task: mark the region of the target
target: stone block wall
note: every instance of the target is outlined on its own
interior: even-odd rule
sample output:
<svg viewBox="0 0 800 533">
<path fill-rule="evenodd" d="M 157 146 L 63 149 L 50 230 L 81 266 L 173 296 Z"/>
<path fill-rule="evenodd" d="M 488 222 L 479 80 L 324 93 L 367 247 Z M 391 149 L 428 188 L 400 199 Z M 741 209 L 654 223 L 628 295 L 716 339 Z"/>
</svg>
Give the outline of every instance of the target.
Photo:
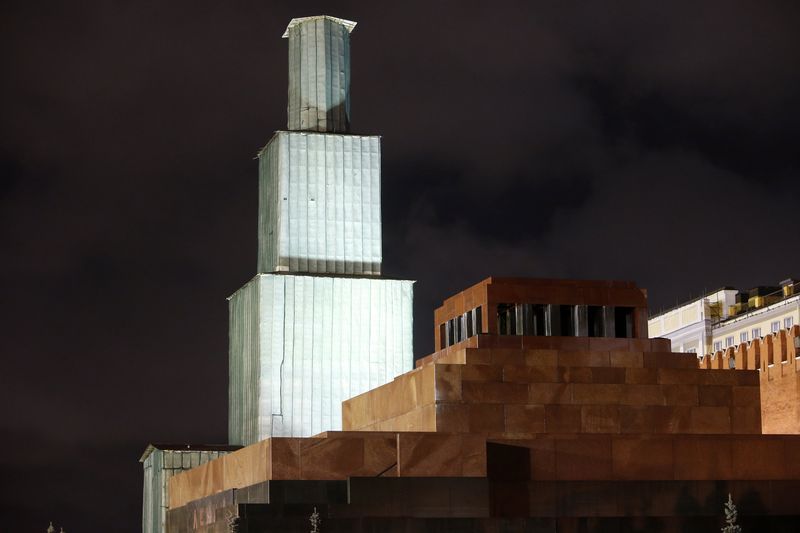
<svg viewBox="0 0 800 533">
<path fill-rule="evenodd" d="M 769 334 L 765 337 L 747 342 L 710 355 L 700 360 L 700 367 L 709 370 L 757 370 L 760 395 L 761 427 L 762 433 L 779 434 L 800 434 L 800 326 L 796 325 L 791 328 Z"/>
</svg>

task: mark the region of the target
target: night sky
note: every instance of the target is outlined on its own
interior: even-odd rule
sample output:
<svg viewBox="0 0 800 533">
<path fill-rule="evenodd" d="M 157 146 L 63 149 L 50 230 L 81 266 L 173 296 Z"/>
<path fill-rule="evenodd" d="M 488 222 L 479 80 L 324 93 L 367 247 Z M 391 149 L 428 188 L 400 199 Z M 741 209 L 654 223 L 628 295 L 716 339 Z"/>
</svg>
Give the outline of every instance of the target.
<svg viewBox="0 0 800 533">
<path fill-rule="evenodd" d="M 5 1 L 0 8 L 0 176 L 0 356 L 0 532 L 44 532 L 50 519 L 70 532 L 140 531 L 141 467 L 137 460 L 148 442 L 225 443 L 227 436 L 227 297 L 256 274 L 257 152 L 277 129 L 286 128 L 287 42 L 280 38 L 290 18 L 326 13 L 359 22 L 352 36 L 352 131 L 383 136 L 384 274 L 415 280 L 415 355 L 420 358 L 433 350 L 432 311 L 445 297 L 489 275 L 629 279 L 648 289 L 653 310 L 725 284 L 746 288 L 800 275 L 797 212 L 800 110 L 800 4 L 794 2 L 415 2 L 132 2 L 85 0 L 76 2 Z"/>
</svg>

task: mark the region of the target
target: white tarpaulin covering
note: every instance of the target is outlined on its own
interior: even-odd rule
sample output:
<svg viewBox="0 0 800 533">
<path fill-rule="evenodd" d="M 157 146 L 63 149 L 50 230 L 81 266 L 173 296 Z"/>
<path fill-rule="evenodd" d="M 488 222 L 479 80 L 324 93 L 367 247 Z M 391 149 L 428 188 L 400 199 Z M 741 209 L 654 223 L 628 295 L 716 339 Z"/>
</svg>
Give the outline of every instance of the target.
<svg viewBox="0 0 800 533">
<path fill-rule="evenodd" d="M 166 512 L 169 500 L 168 487 L 168 482 L 171 477 L 224 455 L 228 451 L 210 450 L 196 450 L 189 447 L 185 450 L 165 449 L 154 448 L 151 445 L 142 460 L 144 472 L 143 493 L 143 510 L 142 533 L 163 533 L 165 529 Z"/>
<path fill-rule="evenodd" d="M 412 336 L 413 281 L 383 279 L 279 274 L 263 274 L 257 276 L 230 298 L 229 440 L 231 444 L 250 444 L 271 436 L 308 436 L 327 430 L 341 430 L 341 401 L 387 382 L 413 367 Z"/>
<path fill-rule="evenodd" d="M 250 444 L 271 436 L 304 436 L 341 428 L 341 401 L 389 381 L 412 368 L 412 315 L 413 281 L 380 279 L 382 255 L 381 216 L 381 145 L 379 136 L 349 135 L 349 34 L 355 22 L 323 16 L 294 19 L 286 30 L 289 41 L 289 131 L 278 131 L 259 154 L 259 228 L 258 275 L 230 298 L 229 372 L 229 437 L 232 444 Z"/>
<path fill-rule="evenodd" d="M 380 274 L 382 249 L 380 192 L 381 168 L 380 137 L 278 131 L 259 155 L 259 239 L 258 272 L 263 273 L 280 271 L 322 273 L 361 274 Z"/>
<path fill-rule="evenodd" d="M 349 36 L 356 22 L 323 16 L 292 19 L 284 35 L 289 38 L 289 51 L 288 130 L 297 130 L 329 132 L 348 132 L 350 122 L 350 65 Z"/>
</svg>

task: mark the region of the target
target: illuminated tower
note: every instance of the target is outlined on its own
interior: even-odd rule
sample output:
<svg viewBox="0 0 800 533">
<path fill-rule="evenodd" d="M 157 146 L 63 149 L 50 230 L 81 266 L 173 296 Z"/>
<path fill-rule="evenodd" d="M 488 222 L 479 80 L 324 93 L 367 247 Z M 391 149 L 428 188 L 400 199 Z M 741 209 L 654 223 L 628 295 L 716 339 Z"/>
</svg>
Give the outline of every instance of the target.
<svg viewBox="0 0 800 533">
<path fill-rule="evenodd" d="M 229 439 L 231 444 L 249 444 L 270 436 L 308 436 L 322 431 L 341 429 L 341 401 L 387 382 L 412 367 L 412 315 L 413 281 L 380 278 L 382 256 L 380 187 L 381 160 L 380 137 L 350 134 L 350 64 L 349 37 L 356 23 L 327 16 L 292 19 L 283 37 L 289 40 L 288 130 L 276 132 L 259 154 L 258 274 L 229 299 Z"/>
</svg>

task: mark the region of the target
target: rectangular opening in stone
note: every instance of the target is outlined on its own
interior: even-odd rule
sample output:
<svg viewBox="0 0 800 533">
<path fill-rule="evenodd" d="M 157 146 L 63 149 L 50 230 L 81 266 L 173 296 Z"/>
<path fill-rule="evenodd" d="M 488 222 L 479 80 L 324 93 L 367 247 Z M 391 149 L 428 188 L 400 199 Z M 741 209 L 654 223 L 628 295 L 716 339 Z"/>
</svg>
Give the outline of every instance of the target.
<svg viewBox="0 0 800 533">
<path fill-rule="evenodd" d="M 575 325 L 575 305 L 559 305 L 559 331 L 558 335 L 563 336 L 575 336 L 576 332 Z"/>
<path fill-rule="evenodd" d="M 587 306 L 588 324 L 588 336 L 593 337 L 603 337 L 605 329 L 604 310 L 603 306 L 593 306 Z"/>
<path fill-rule="evenodd" d="M 447 321 L 446 326 L 447 347 L 453 345 L 455 342 L 454 321 L 452 319 Z"/>
<path fill-rule="evenodd" d="M 520 334 L 530 336 L 543 336 L 546 334 L 545 327 L 545 321 L 546 309 L 544 305 L 538 304 L 517 304 L 517 330 Z"/>
<path fill-rule="evenodd" d="M 516 306 L 513 304 L 498 304 L 497 309 L 497 313 L 498 333 L 502 335 L 516 335 Z"/>
<path fill-rule="evenodd" d="M 482 322 L 482 308 L 479 306 L 473 310 L 474 330 L 476 335 L 477 334 L 483 333 Z"/>
<path fill-rule="evenodd" d="M 615 336 L 618 338 L 634 338 L 634 308 L 630 307 L 616 307 L 614 312 L 615 318 Z"/>
</svg>

